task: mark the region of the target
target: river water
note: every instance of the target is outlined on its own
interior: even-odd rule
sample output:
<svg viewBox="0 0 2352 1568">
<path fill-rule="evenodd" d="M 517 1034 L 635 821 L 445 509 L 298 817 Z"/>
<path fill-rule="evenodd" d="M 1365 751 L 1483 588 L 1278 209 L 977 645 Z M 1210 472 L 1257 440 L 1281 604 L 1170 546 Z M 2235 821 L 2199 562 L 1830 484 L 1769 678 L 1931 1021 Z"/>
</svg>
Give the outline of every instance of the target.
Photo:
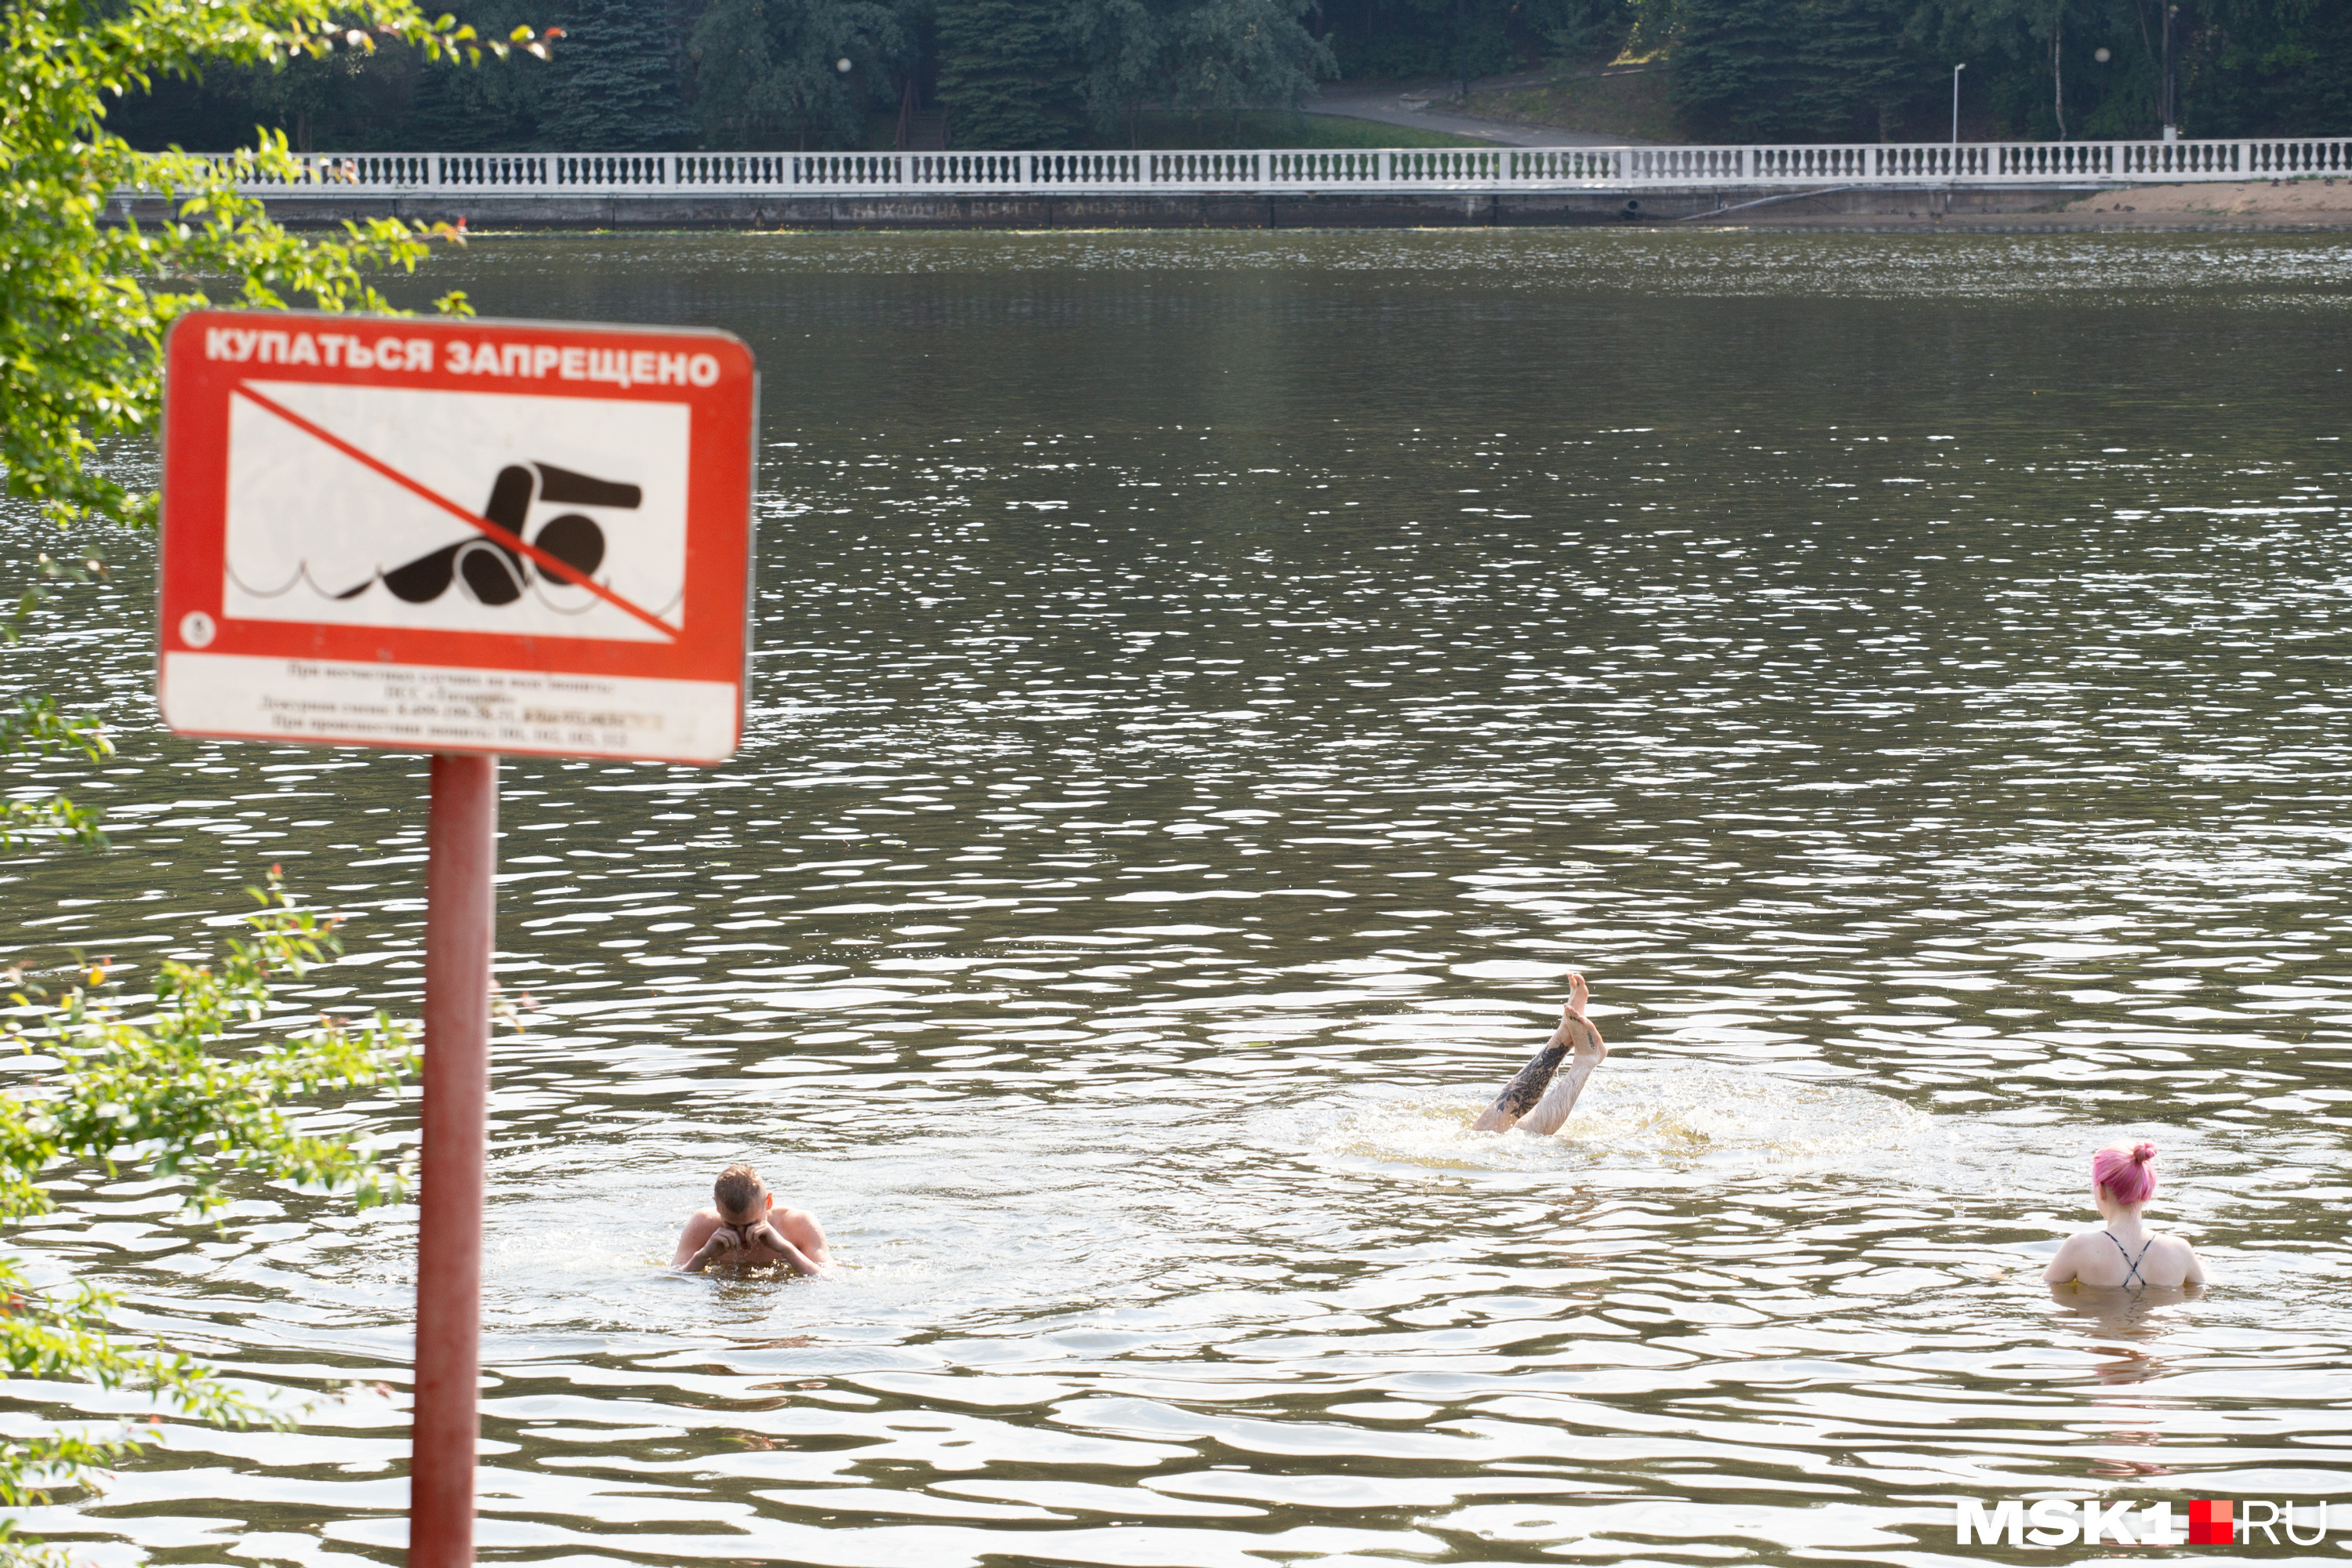
<svg viewBox="0 0 2352 1568">
<path fill-rule="evenodd" d="M 486 1559 L 570 1563 L 1192 1564 L 1949 1558 L 1954 1497 L 2352 1499 L 2346 1202 L 2352 1073 L 2347 460 L 2352 245 L 2337 237 L 1597 233 L 491 237 L 430 268 L 415 296 L 464 286 L 485 314 L 698 322 L 744 335 L 765 374 L 755 681 L 742 754 L 717 771 L 519 760 L 507 768 L 481 1486 Z M 97 1562 L 360 1563 L 399 1560 L 412 1215 L 256 1187 L 214 1227 L 176 1218 L 177 1188 L 79 1173 L 17 1242 L 40 1270 L 115 1288 L 125 1317 L 308 1413 L 299 1434 L 173 1426 L 107 1492 L 26 1516 Z M 268 867 L 352 918 L 348 955 L 293 998 L 300 1008 L 415 1008 L 424 820 L 419 758 L 173 742 L 153 721 L 150 548 L 110 539 L 115 573 L 37 616 L 11 679 L 108 713 L 121 755 L 49 772 L 110 810 L 110 853 L 23 855 L 5 867 L 16 957 L 76 946 L 132 967 L 214 942 Z M 2053 1298 L 2039 1269 L 2088 1207 L 2088 1154 L 2119 1136 L 2158 1143 L 2158 1219 L 2194 1238 L 2218 1284 L 2203 1300 Z M 842 1267 L 810 1283 L 666 1274 L 677 1226 L 736 1158 L 824 1219 Z M 1471 1134 L 1469 1119 L 1541 1038 L 1580 969 L 1613 1054 L 1559 1137 Z M 13 1382 L 8 1427 L 131 1403 Z M 352 1110 L 405 1142 L 410 1101 Z"/>
</svg>

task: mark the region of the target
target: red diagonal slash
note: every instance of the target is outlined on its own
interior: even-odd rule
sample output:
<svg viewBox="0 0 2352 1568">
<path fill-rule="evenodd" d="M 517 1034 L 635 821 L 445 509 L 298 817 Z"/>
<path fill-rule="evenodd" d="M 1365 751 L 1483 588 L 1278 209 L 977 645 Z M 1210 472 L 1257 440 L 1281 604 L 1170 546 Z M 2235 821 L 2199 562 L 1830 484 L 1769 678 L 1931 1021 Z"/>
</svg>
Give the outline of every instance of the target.
<svg viewBox="0 0 2352 1568">
<path fill-rule="evenodd" d="M 583 587 L 600 599 L 660 632 L 667 639 L 677 640 L 679 630 L 589 578 L 584 573 L 440 494 L 244 384 L 236 384 L 231 391 L 470 526 L 499 544 L 534 562 L 542 571 Z"/>
</svg>

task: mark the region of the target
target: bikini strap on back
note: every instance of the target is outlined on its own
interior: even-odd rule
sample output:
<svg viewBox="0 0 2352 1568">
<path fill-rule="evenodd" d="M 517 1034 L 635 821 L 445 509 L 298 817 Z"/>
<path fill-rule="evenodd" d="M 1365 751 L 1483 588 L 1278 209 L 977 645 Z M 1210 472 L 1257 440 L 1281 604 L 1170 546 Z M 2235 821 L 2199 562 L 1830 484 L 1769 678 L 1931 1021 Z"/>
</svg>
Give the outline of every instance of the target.
<svg viewBox="0 0 2352 1568">
<path fill-rule="evenodd" d="M 2147 1238 L 2137 1256 L 2131 1254 L 2125 1247 L 2123 1243 L 2110 1232 L 2105 1232 L 2125 1258 L 2127 1265 L 2127 1273 L 2124 1287 L 2128 1288 L 2135 1279 L 2144 1287 L 2147 1282 L 2140 1272 L 2140 1261 L 2153 1242 L 2153 1236 Z"/>
</svg>

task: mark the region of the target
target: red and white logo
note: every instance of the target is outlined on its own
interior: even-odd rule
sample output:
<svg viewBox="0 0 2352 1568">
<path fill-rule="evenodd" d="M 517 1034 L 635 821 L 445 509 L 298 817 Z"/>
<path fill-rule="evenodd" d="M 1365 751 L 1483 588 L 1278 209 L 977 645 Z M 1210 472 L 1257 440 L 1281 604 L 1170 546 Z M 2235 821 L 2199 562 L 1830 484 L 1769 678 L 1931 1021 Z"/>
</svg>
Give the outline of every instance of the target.
<svg viewBox="0 0 2352 1568">
<path fill-rule="evenodd" d="M 2189 1502 L 2188 1541 L 2190 1545 L 2229 1545 L 2234 1543 L 2233 1506 L 2231 1500 L 2199 1500 Z"/>
<path fill-rule="evenodd" d="M 160 706 L 180 733 L 425 751 L 468 750 L 718 763 L 740 738 L 745 664 L 756 374 L 748 349 L 727 334 L 570 325 L 204 311 L 181 319 L 167 345 Z"/>
<path fill-rule="evenodd" d="M 2034 1500 L 2001 1500 L 1990 1506 L 1979 1500 L 1959 1499 L 1956 1511 L 1958 1545 L 2005 1543 L 2012 1548 L 2115 1544 L 2168 1547 L 2180 1545 L 2170 1500 L 2137 1503 L 2131 1499 L 2051 1497 Z M 2220 1546 L 2268 1544 L 2315 1545 L 2326 1541 L 2331 1527 L 2329 1501 L 2196 1500 L 2189 1502 L 2186 1544 Z"/>
</svg>

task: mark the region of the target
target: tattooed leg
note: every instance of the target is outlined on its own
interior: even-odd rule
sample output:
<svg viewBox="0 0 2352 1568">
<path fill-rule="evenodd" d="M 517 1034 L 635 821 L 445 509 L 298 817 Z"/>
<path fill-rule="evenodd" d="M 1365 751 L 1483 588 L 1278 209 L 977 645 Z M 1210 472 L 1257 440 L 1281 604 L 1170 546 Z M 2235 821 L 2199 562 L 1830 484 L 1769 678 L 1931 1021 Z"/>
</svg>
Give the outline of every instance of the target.
<svg viewBox="0 0 2352 1568">
<path fill-rule="evenodd" d="M 1571 999 L 1564 1005 L 1559 1027 L 1473 1125 L 1473 1131 L 1505 1131 L 1518 1123 L 1539 1134 L 1548 1134 L 1565 1122 L 1593 1068 L 1605 1058 L 1607 1048 L 1583 1012 L 1590 992 L 1581 975 L 1571 975 Z M 1574 1059 L 1566 1076 L 1554 1079 L 1573 1051 Z"/>
<path fill-rule="evenodd" d="M 1607 1048 L 1597 1029 L 1581 1016 L 1564 1021 L 1580 1035 L 1566 1068 L 1558 1073 L 1542 1100 L 1518 1121 L 1519 1128 L 1532 1135 L 1553 1134 L 1567 1121 L 1587 1081 L 1607 1054 Z"/>
<path fill-rule="evenodd" d="M 1562 1061 L 1567 1058 L 1574 1039 L 1566 1020 L 1530 1061 L 1520 1070 L 1473 1125 L 1473 1131 L 1497 1131 L 1508 1130 L 1540 1101 Z"/>
</svg>

